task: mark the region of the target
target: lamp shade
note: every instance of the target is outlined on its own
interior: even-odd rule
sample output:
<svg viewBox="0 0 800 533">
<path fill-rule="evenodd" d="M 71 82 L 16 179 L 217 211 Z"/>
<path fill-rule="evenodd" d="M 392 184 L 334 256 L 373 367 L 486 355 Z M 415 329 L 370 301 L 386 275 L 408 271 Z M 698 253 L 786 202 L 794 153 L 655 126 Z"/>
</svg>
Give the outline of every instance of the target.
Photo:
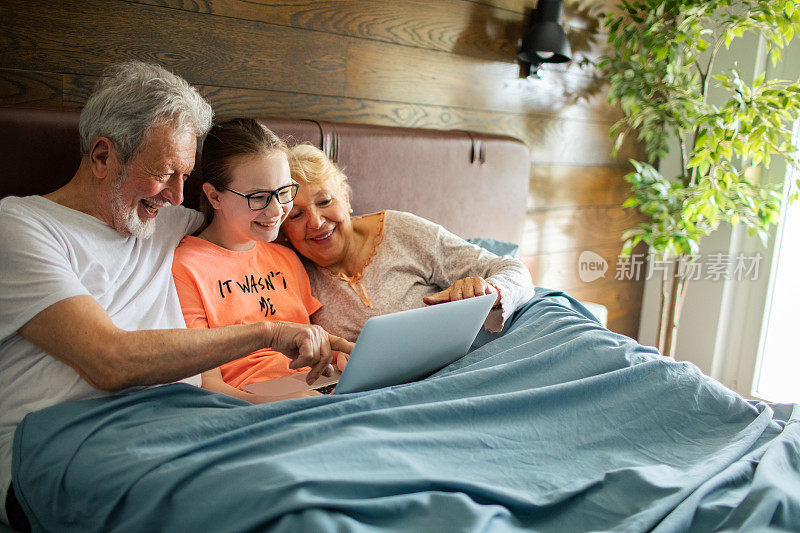
<svg viewBox="0 0 800 533">
<path fill-rule="evenodd" d="M 571 50 L 565 33 L 560 24 L 562 9 L 562 0 L 539 0 L 536 10 L 532 14 L 531 26 L 523 38 L 518 53 L 518 58 L 523 61 L 535 64 L 546 62 L 551 63 L 562 63 L 570 60 Z"/>
</svg>

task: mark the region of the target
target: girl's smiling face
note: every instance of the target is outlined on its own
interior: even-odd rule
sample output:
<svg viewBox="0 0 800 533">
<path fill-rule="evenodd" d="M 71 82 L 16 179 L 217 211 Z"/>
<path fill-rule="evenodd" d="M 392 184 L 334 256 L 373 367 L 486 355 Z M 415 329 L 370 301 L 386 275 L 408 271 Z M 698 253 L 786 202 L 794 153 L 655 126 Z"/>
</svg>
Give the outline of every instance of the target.
<svg viewBox="0 0 800 533">
<path fill-rule="evenodd" d="M 279 188 L 293 183 L 286 154 L 280 150 L 273 150 L 266 153 L 237 157 L 231 161 L 229 171 L 231 181 L 227 188 L 234 190 L 218 190 L 208 183 L 203 183 L 203 189 L 215 211 L 210 227 L 214 236 L 213 242 L 231 250 L 246 250 L 252 248 L 256 241 L 271 242 L 277 237 L 281 223 L 285 220 L 293 205 L 291 201 L 284 204 L 279 203 L 274 194 L 265 208 L 258 210 L 249 209 L 248 199 L 238 194 L 247 195 L 263 192 L 267 194 Z"/>
</svg>

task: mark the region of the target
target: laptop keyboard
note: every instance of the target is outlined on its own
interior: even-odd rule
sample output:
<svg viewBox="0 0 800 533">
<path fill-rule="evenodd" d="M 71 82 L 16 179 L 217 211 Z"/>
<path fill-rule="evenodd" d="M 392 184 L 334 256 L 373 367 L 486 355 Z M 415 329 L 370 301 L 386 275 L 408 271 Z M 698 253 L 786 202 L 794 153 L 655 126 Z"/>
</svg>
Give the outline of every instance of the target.
<svg viewBox="0 0 800 533">
<path fill-rule="evenodd" d="M 322 394 L 331 394 L 334 390 L 336 386 L 336 383 L 332 384 L 313 389 L 316 391 Z"/>
</svg>

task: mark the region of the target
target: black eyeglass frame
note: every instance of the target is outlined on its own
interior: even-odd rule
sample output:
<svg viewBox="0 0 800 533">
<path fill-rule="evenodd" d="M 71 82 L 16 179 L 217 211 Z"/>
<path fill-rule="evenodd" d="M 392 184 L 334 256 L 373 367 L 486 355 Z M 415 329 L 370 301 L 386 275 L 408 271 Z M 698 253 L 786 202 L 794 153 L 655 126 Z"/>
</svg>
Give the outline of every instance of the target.
<svg viewBox="0 0 800 533">
<path fill-rule="evenodd" d="M 274 190 L 266 190 L 258 191 L 248 194 L 244 194 L 240 192 L 224 186 L 221 188 L 243 197 L 247 199 L 249 210 L 258 211 L 268 208 L 274 197 L 279 204 L 286 204 L 294 200 L 299 189 L 299 184 L 293 183 L 278 188 Z M 268 195 L 267 200 L 263 207 L 258 208 L 254 208 L 251 203 L 251 198 L 258 195 L 262 195 L 264 194 Z M 279 193 L 288 188 L 292 190 L 292 195 L 290 199 L 285 201 L 281 201 L 278 196 Z"/>
</svg>

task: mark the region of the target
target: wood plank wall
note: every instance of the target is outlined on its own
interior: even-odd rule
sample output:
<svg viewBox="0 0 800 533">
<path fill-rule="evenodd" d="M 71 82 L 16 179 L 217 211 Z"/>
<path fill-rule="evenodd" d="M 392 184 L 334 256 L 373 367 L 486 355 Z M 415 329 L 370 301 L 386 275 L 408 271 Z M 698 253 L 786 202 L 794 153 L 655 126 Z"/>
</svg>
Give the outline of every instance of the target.
<svg viewBox="0 0 800 533">
<path fill-rule="evenodd" d="M 640 146 L 625 144 L 618 159 L 612 158 L 608 130 L 620 111 L 605 104 L 605 91 L 579 62 L 548 67 L 540 80 L 519 79 L 514 50 L 535 0 L 281 0 L 58 0 L 3 0 L 0 6 L 0 105 L 55 108 L 81 107 L 102 70 L 111 63 L 131 58 L 158 61 L 200 87 L 221 118 L 243 115 L 325 119 L 398 126 L 469 130 L 512 135 L 525 141 L 531 149 L 532 161 L 527 228 L 521 251 L 538 285 L 566 290 L 578 298 L 599 302 L 609 307 L 609 328 L 632 337 L 637 333 L 643 281 L 615 281 L 614 268 L 621 232 L 636 223 L 636 217 L 619 207 L 627 193 L 622 177 L 628 170 L 624 161 L 639 153 Z M 604 40 L 591 2 L 567 1 L 565 20 L 575 59 L 602 54 Z M 592 250 L 610 261 L 606 278 L 585 284 L 578 276 L 577 259 L 582 250 Z"/>
</svg>

